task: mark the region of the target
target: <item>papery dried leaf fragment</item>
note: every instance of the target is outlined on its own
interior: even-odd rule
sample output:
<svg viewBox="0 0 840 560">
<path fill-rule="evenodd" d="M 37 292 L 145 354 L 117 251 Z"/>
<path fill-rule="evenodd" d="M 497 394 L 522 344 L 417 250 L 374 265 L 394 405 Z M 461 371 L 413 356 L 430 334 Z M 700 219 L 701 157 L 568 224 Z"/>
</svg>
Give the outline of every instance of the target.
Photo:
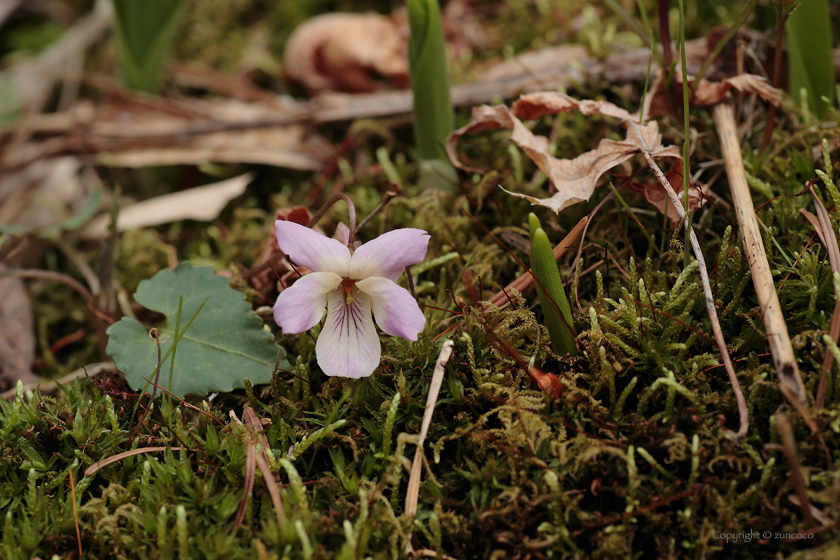
<svg viewBox="0 0 840 560">
<path fill-rule="evenodd" d="M 458 159 L 457 146 L 459 139 L 466 134 L 496 129 L 512 129 L 511 140 L 520 146 L 549 179 L 558 192 L 546 200 L 515 193 L 509 193 L 539 205 L 544 206 L 558 212 L 578 202 L 589 200 L 600 177 L 610 169 L 628 160 L 645 148 L 660 157 L 680 158 L 679 149 L 675 146 L 663 146 L 657 123 L 652 121 L 641 125 L 635 122 L 632 114 L 611 103 L 603 101 L 577 100 L 566 95 L 552 92 L 539 92 L 522 96 L 513 106 L 512 110 L 503 105 L 492 107 L 484 105 L 474 108 L 471 122 L 450 135 L 447 144 L 447 154 L 456 167 L 469 172 L 481 172 L 475 168 L 464 164 Z M 626 139 L 622 142 L 602 138 L 597 148 L 572 159 L 557 159 L 549 153 L 548 138 L 534 134 L 525 127 L 520 118 L 529 119 L 577 110 L 586 115 L 598 114 L 618 118 L 628 123 Z"/>
</svg>

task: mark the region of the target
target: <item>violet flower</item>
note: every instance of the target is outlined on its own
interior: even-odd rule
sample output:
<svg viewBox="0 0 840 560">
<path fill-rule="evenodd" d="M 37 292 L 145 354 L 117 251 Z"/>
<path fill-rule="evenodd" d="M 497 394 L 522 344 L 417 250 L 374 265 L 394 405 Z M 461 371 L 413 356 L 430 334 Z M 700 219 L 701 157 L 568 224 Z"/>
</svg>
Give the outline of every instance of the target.
<svg viewBox="0 0 840 560">
<path fill-rule="evenodd" d="M 328 307 L 326 321 L 317 341 L 316 352 L 318 364 L 326 375 L 356 378 L 370 376 L 380 363 L 381 347 L 371 313 L 384 333 L 414 341 L 425 326 L 425 318 L 416 301 L 408 291 L 395 283 L 405 267 L 421 262 L 426 254 L 429 237 L 425 231 L 411 228 L 393 230 L 353 250 L 348 247 L 349 230 L 340 223 L 337 234 L 345 243 L 321 235 L 309 228 L 287 221 L 275 221 L 278 244 L 294 263 L 309 268 L 312 272 L 302 277 L 279 295 L 274 307 L 274 318 L 285 334 L 300 334 L 318 324 Z"/>
</svg>

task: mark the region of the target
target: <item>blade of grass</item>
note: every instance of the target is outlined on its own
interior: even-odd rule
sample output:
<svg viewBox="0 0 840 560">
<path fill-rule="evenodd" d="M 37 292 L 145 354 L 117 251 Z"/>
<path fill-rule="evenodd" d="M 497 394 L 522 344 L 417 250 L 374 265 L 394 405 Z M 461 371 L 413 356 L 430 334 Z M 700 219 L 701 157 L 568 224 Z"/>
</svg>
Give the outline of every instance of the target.
<svg viewBox="0 0 840 560">
<path fill-rule="evenodd" d="M 822 98 L 833 100 L 835 79 L 832 48 L 831 21 L 828 0 L 807 0 L 801 2 L 786 23 L 789 59 L 790 79 L 790 93 L 794 99 L 799 99 L 799 93 L 802 88 L 806 90 L 809 109 L 820 119 L 826 116 L 829 106 Z"/>
</svg>

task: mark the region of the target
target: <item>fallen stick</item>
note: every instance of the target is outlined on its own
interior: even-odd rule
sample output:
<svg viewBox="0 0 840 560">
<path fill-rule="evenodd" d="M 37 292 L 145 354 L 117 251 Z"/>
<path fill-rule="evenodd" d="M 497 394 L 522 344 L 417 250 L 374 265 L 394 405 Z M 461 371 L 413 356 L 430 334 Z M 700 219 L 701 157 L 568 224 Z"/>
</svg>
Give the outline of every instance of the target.
<svg viewBox="0 0 840 560">
<path fill-rule="evenodd" d="M 799 410 L 807 407 L 807 397 L 801 380 L 792 346 L 761 236 L 744 170 L 733 110 L 729 103 L 723 102 L 714 106 L 713 115 L 721 142 L 721 147 L 732 194 L 744 250 L 747 258 L 780 384 L 783 394 Z"/>
</svg>

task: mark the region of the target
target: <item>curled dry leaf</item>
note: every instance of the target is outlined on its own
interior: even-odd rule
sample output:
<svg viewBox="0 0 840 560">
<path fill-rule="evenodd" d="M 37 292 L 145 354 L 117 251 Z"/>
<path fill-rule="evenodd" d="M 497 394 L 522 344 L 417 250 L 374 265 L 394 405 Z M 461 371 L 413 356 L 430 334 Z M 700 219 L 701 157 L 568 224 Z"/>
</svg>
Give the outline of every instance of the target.
<svg viewBox="0 0 840 560">
<path fill-rule="evenodd" d="M 720 102 L 731 88 L 746 93 L 754 93 L 771 104 L 778 106 L 781 101 L 781 95 L 778 89 L 773 87 L 762 77 L 751 74 L 742 74 L 717 82 L 702 79 L 696 86 L 694 76 L 688 76 L 688 82 L 693 94 L 689 102 L 693 106 L 709 106 Z M 659 71 L 646 101 L 645 114 L 647 118 L 671 114 L 670 105 L 663 75 Z M 680 72 L 676 71 L 673 79 L 680 99 L 682 98 L 682 80 Z"/>
<path fill-rule="evenodd" d="M 465 134 L 497 129 L 512 129 L 511 140 L 521 148 L 547 176 L 557 191 L 553 196 L 547 199 L 540 199 L 516 193 L 511 194 L 528 200 L 533 204 L 547 207 L 557 212 L 567 207 L 590 198 L 600 177 L 610 169 L 632 158 L 644 146 L 657 156 L 679 158 L 680 154 L 676 146 L 663 147 L 657 123 L 652 121 L 641 125 L 635 122 L 633 115 L 616 105 L 603 101 L 577 100 L 566 95 L 552 92 L 540 92 L 521 96 L 513 106 L 512 110 L 503 105 L 492 107 L 484 105 L 474 108 L 470 123 L 452 133 L 448 138 L 447 149 L 448 156 L 455 166 L 465 171 L 476 172 L 481 171 L 464 164 L 458 158 L 457 143 Z M 620 119 L 627 123 L 627 135 L 624 141 L 601 139 L 597 148 L 572 159 L 557 159 L 548 152 L 548 138 L 531 133 L 519 119 L 534 119 L 553 114 L 576 110 L 585 115 L 599 114 Z"/>
<path fill-rule="evenodd" d="M 371 92 L 377 89 L 374 76 L 379 75 L 402 87 L 408 84 L 407 38 L 397 22 L 391 18 L 377 14 L 358 14 L 336 13 L 327 14 L 310 19 L 294 31 L 286 46 L 284 56 L 284 69 L 289 78 L 303 85 L 312 92 L 324 91 Z"/>
</svg>

